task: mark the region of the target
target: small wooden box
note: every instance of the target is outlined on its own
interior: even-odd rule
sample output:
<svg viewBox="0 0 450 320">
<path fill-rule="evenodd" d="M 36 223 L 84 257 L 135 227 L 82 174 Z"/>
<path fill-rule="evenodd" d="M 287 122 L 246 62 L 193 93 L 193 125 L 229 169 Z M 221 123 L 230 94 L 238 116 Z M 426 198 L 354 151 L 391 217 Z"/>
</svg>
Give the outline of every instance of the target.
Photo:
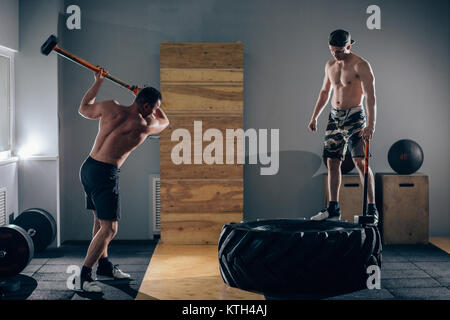
<svg viewBox="0 0 450 320">
<path fill-rule="evenodd" d="M 380 231 L 382 231 L 383 244 L 424 244 L 428 243 L 429 237 L 429 181 L 428 176 L 419 173 L 410 175 L 400 175 L 393 173 L 378 173 L 375 175 L 376 183 L 376 199 L 377 207 L 380 213 L 381 221 Z"/>
<path fill-rule="evenodd" d="M 341 211 L 341 219 L 346 221 L 353 222 L 355 215 L 362 215 L 363 197 L 363 186 L 361 182 L 360 178 L 358 174 L 343 174 L 342 177 L 341 184 L 339 192 L 339 203 Z M 328 207 L 328 174 L 324 174 L 323 177 L 324 203 L 324 207 Z"/>
</svg>

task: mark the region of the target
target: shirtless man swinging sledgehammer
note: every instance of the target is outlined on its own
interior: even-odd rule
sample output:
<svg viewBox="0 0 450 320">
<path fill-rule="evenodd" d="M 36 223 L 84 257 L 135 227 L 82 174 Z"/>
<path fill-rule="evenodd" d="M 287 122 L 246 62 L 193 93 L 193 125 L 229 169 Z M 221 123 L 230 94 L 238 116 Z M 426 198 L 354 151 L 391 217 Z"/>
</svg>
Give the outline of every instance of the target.
<svg viewBox="0 0 450 320">
<path fill-rule="evenodd" d="M 148 135 L 159 133 L 169 125 L 169 120 L 160 107 L 162 98 L 159 91 L 151 87 L 144 88 L 139 91 L 133 103 L 129 106 L 123 106 L 112 100 L 97 102 L 94 101 L 102 83 L 104 71 L 95 72 L 95 82 L 82 99 L 79 109 L 79 114 L 88 119 L 100 120 L 99 129 L 94 145 L 88 157 L 81 166 L 80 173 L 80 179 L 84 188 L 86 197 L 86 208 L 94 213 L 93 238 L 89 246 L 81 272 L 81 289 L 88 292 L 102 292 L 101 287 L 92 279 L 92 269 L 98 260 L 97 276 L 105 276 L 117 279 L 131 278 L 108 260 L 108 245 L 117 233 L 120 216 L 119 187 L 119 176 L 120 168 L 131 152 L 144 142 Z"/>
<path fill-rule="evenodd" d="M 329 36 L 329 48 L 334 59 L 327 62 L 325 68 L 325 75 L 322 87 L 308 127 L 314 133 L 317 129 L 317 119 L 329 100 L 331 88 L 335 91 L 331 101 L 332 106 L 325 134 L 323 157 L 327 158 L 329 203 L 328 207 L 322 210 L 310 219 L 314 220 L 339 220 L 341 216 L 338 199 L 341 180 L 341 162 L 345 159 L 346 149 L 349 148 L 354 162 L 363 183 L 364 179 L 364 141 L 372 139 L 375 130 L 376 114 L 376 103 L 374 83 L 375 82 L 371 67 L 367 61 L 351 52 L 351 46 L 354 42 L 348 32 L 343 30 L 335 30 Z M 374 180 L 373 173 L 369 167 L 368 178 L 368 210 L 367 214 L 375 216 L 375 223 L 378 223 L 378 214 L 375 203 Z M 367 118 L 362 104 L 364 96 L 366 100 Z"/>
</svg>

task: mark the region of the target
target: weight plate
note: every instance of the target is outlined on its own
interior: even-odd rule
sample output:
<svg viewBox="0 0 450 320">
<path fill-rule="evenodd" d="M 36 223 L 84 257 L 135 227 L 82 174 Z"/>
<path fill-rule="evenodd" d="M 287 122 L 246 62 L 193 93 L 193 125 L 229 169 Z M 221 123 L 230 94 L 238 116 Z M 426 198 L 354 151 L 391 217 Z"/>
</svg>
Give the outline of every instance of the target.
<svg viewBox="0 0 450 320">
<path fill-rule="evenodd" d="M 33 240 L 34 246 L 36 252 L 40 252 L 46 249 L 54 240 L 56 236 L 56 223 L 52 215 L 46 211 L 42 209 L 36 208 L 32 208 L 24 211 L 15 219 L 13 223 L 21 227 L 26 230 Z"/>
<path fill-rule="evenodd" d="M 20 273 L 29 263 L 33 257 L 34 253 L 34 247 L 32 239 L 24 229 L 16 225 L 6 225 L 0 227 L 0 277 L 9 277 Z"/>
<path fill-rule="evenodd" d="M 43 209 L 37 208 L 32 208 L 25 211 L 28 211 L 33 210 L 41 213 L 47 217 L 51 224 L 52 230 L 52 242 L 56 237 L 57 231 L 57 227 L 56 222 L 52 214 L 51 214 L 47 211 Z"/>
</svg>

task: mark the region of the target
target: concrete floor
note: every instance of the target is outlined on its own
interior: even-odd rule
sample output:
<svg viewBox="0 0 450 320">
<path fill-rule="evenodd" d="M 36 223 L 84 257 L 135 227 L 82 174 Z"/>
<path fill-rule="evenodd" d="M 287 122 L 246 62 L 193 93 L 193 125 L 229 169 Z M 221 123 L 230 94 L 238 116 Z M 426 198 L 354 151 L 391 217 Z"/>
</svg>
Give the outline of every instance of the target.
<svg viewBox="0 0 450 320">
<path fill-rule="evenodd" d="M 67 289 L 66 282 L 69 275 L 66 271 L 68 266 L 73 265 L 81 266 L 87 247 L 85 244 L 65 245 L 57 249 L 48 249 L 42 253 L 37 255 L 19 277 L 22 283 L 21 288 L 18 292 L 6 295 L 3 299 L 21 300 L 25 299 L 36 300 L 135 300 L 157 242 L 147 242 L 145 243 L 113 243 L 110 247 L 109 255 L 112 262 L 120 265 L 121 269 L 132 275 L 132 281 L 102 281 L 101 285 L 104 291 L 101 295 L 81 293 Z M 428 245 L 392 245 L 383 247 L 383 264 L 381 272 L 381 290 L 363 290 L 336 296 L 281 296 L 273 297 L 266 295 L 266 299 L 363 299 L 413 299 L 446 300 L 450 299 L 450 254 L 430 244 Z"/>
<path fill-rule="evenodd" d="M 339 300 L 437 300 L 450 300 L 450 254 L 431 244 L 426 245 L 387 245 L 383 246 L 383 259 L 381 271 L 381 289 L 375 289 L 371 290 L 367 289 L 335 296 L 307 296 L 303 295 L 297 296 L 276 296 L 272 297 L 266 296 L 267 299 L 316 299 Z"/>
<path fill-rule="evenodd" d="M 37 254 L 31 262 L 24 270 L 19 277 L 21 281 L 21 289 L 17 292 L 7 294 L 3 299 L 22 300 L 102 300 L 134 300 L 138 292 L 142 280 L 146 271 L 157 242 L 146 241 L 142 243 L 131 242 L 126 244 L 120 242 L 111 244 L 109 250 L 109 257 L 112 263 L 120 265 L 120 269 L 130 274 L 133 279 L 115 281 L 109 280 L 101 281 L 100 284 L 103 290 L 103 294 L 92 294 L 69 290 L 67 286 L 66 282 L 70 274 L 65 272 L 70 265 L 81 266 L 89 243 L 64 245 L 57 249 L 48 249 L 41 253 Z M 95 276 L 95 267 L 93 271 L 93 276 Z"/>
</svg>

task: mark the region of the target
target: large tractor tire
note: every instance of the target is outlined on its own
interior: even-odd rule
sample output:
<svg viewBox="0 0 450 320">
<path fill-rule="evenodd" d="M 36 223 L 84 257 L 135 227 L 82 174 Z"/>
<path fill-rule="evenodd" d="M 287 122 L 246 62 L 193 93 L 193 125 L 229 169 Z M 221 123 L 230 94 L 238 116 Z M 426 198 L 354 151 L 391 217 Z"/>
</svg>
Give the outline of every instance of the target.
<svg viewBox="0 0 450 320">
<path fill-rule="evenodd" d="M 356 290 L 365 288 L 368 277 L 367 268 L 371 265 L 376 265 L 381 268 L 382 250 L 380 233 L 377 227 L 337 221 L 315 221 L 300 219 L 279 219 L 275 220 L 261 220 L 249 222 L 231 223 L 223 226 L 218 245 L 220 270 L 223 280 L 230 286 L 246 290 L 267 293 L 320 293 L 347 290 Z"/>
</svg>

